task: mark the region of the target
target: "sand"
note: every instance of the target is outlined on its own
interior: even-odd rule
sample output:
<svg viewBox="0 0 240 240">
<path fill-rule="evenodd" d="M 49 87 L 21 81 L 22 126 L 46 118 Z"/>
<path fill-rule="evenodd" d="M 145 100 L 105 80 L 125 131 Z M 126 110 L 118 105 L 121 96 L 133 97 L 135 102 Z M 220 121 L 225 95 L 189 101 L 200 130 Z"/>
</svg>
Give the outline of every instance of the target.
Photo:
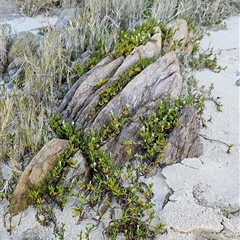
<svg viewBox="0 0 240 240">
<path fill-rule="evenodd" d="M 154 200 L 156 204 L 156 210 L 158 217 L 166 223 L 166 232 L 157 239 L 187 240 L 194 239 L 198 240 L 209 239 L 228 239 L 235 240 L 240 239 L 239 172 L 239 95 L 240 88 L 234 84 L 240 77 L 239 21 L 240 16 L 234 16 L 224 21 L 227 27 L 222 30 L 211 32 L 205 35 L 201 42 L 202 49 L 212 48 L 218 54 L 218 63 L 222 66 L 227 66 L 225 71 L 218 73 L 213 72 L 207 69 L 196 73 L 199 84 L 207 87 L 214 83 L 213 96 L 217 97 L 223 105 L 222 112 L 217 112 L 215 104 L 211 101 L 207 101 L 203 118 L 207 120 L 211 119 L 201 131 L 204 148 L 204 154 L 199 158 L 185 159 L 180 163 L 165 167 L 163 170 L 159 170 L 155 176 L 146 181 L 154 183 Z M 32 207 L 13 218 L 12 224 L 16 226 L 11 236 L 7 230 L 9 226 L 8 222 L 5 228 L 4 223 L 4 214 L 7 210 L 8 202 L 0 199 L 0 240 L 21 239 L 26 232 L 31 236 L 36 232 L 39 239 L 59 239 L 54 236 L 52 227 L 43 227 L 35 220 L 36 210 Z M 75 240 L 80 231 L 90 224 L 88 220 L 76 226 L 77 218 L 73 218 L 71 208 L 76 200 L 71 199 L 63 211 L 54 208 L 59 223 L 65 223 L 65 239 Z M 28 30 L 34 31 L 46 23 L 43 16 L 32 18 L 21 18 L 9 20 L 3 19 L 17 31 Z M 107 223 L 107 218 L 91 236 L 91 239 L 105 239 L 102 232 Z M 173 193 L 162 210 L 162 206 L 166 196 L 172 189 Z M 235 144 L 228 154 L 226 144 Z M 56 18 L 51 20 L 53 25 Z M 20 217 L 22 222 L 18 225 Z"/>
</svg>

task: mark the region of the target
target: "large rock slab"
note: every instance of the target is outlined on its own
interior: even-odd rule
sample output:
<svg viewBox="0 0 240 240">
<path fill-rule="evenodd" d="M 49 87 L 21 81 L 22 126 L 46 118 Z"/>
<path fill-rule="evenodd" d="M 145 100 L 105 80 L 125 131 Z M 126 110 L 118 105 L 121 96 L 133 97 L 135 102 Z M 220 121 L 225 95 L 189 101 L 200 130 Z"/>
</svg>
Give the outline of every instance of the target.
<svg viewBox="0 0 240 240">
<path fill-rule="evenodd" d="M 58 159 L 59 155 L 63 153 L 69 149 L 70 145 L 68 140 L 64 140 L 55 138 L 49 142 L 45 144 L 42 148 L 32 160 L 23 172 L 13 193 L 13 197 L 10 202 L 12 207 L 11 211 L 10 211 L 13 216 L 24 210 L 32 203 L 31 199 L 28 196 L 28 190 L 34 187 L 39 181 L 44 179 L 49 171 L 53 170 L 54 167 Z"/>
<path fill-rule="evenodd" d="M 81 126 L 86 134 L 92 130 L 101 128 L 108 125 L 111 120 L 111 115 L 120 117 L 124 117 L 124 109 L 128 107 L 128 117 L 132 119 L 126 123 L 122 128 L 117 138 L 109 138 L 101 148 L 113 156 L 113 160 L 117 166 L 127 160 L 126 151 L 126 147 L 121 144 L 125 139 L 136 143 L 139 139 L 139 130 L 141 126 L 141 118 L 150 116 L 156 109 L 158 99 L 166 99 L 169 95 L 173 99 L 180 95 L 182 88 L 182 78 L 180 72 L 179 62 L 176 53 L 172 51 L 160 57 L 161 47 L 161 38 L 159 34 L 155 34 L 153 39 L 145 45 L 140 46 L 133 51 L 133 53 L 125 58 L 121 57 L 115 60 L 106 63 L 83 76 L 79 79 L 75 85 L 71 88 L 59 107 L 57 112 L 62 113 L 63 119 L 72 122 L 77 126 Z M 200 123 L 193 108 L 187 107 L 180 118 L 181 126 L 174 131 L 169 137 L 165 156 L 162 162 L 162 166 L 179 161 L 186 157 L 198 157 L 202 152 L 202 147 L 198 136 L 200 128 Z M 140 59 L 146 57 L 154 57 L 159 56 L 156 60 L 144 69 L 127 83 L 120 92 L 117 93 L 110 101 L 92 116 L 92 112 L 99 102 L 101 91 L 112 82 L 117 81 L 117 76 L 127 71 L 128 67 L 133 65 Z M 106 85 L 96 89 L 97 82 L 105 76 L 111 76 Z M 130 148 L 133 155 L 139 151 L 138 143 Z M 179 138 L 179 141 L 174 140 Z"/>
<path fill-rule="evenodd" d="M 123 128 L 117 139 L 112 139 L 102 147 L 111 154 L 116 165 L 118 165 L 126 160 L 126 154 L 125 147 L 121 144 L 125 139 L 135 142 L 139 139 L 139 130 L 141 126 L 141 118 L 149 116 L 156 108 L 157 100 L 160 99 L 164 100 L 171 91 L 171 97 L 176 98 L 180 93 L 182 85 L 182 79 L 179 70 L 178 60 L 174 52 L 170 52 L 150 65 L 128 83 L 126 87 L 105 106 L 99 113 L 93 122 L 89 127 L 91 129 L 98 128 L 104 125 L 107 125 L 110 120 L 110 112 L 114 115 L 123 116 L 124 109 L 127 105 L 128 107 L 129 114 L 132 118 L 131 122 L 126 124 Z M 131 148 L 133 154 L 138 151 L 137 144 Z"/>
<path fill-rule="evenodd" d="M 94 70 L 94 71 L 89 74 L 88 73 L 81 78 L 69 91 L 69 93 L 63 100 L 63 101 L 59 107 L 58 112 L 61 112 L 63 115 L 63 119 L 67 119 L 72 121 L 77 122 L 81 115 L 82 117 L 81 112 L 84 108 L 84 106 L 88 105 L 89 100 L 96 90 L 96 86 L 97 82 L 101 79 L 104 79 L 112 76 L 116 70 L 121 64 L 123 60 L 123 56 L 119 58 L 110 62 L 106 61 L 107 63 L 95 69 Z M 65 100 L 67 99 L 71 100 L 68 102 Z"/>
<path fill-rule="evenodd" d="M 69 103 L 75 99 L 75 102 L 77 98 L 76 98 L 75 94 L 77 90 L 84 81 L 91 77 L 92 78 L 94 78 L 96 74 L 102 71 L 96 71 L 100 68 L 102 69 L 105 65 L 109 64 L 113 59 L 110 57 L 108 56 L 101 61 L 94 67 L 85 74 L 79 78 L 69 90 L 65 96 L 64 97 L 61 103 L 58 107 L 57 112 L 59 113 L 63 113 L 63 118 L 68 118 L 71 112 L 69 105 Z M 111 73 L 112 72 L 108 73 L 111 74 Z M 108 76 L 107 74 L 106 76 Z M 101 77 L 103 77 L 102 75 Z"/>
<path fill-rule="evenodd" d="M 171 97 L 176 97 L 180 93 L 182 86 L 182 79 L 179 67 L 178 60 L 174 52 L 171 52 L 159 58 L 154 62 L 147 67 L 127 84 L 123 90 L 110 101 L 99 113 L 92 124 L 90 128 L 96 128 L 104 124 L 108 123 L 110 117 L 110 113 L 121 116 L 124 109 L 127 105 L 129 108 L 129 115 L 131 115 L 139 109 L 149 103 L 157 101 L 158 98 L 165 99 L 172 91 Z"/>
<path fill-rule="evenodd" d="M 85 126 L 87 120 L 89 122 L 88 116 L 93 108 L 98 104 L 99 100 L 99 95 L 102 88 L 98 89 L 95 84 L 101 79 L 111 78 L 109 82 L 113 81 L 117 81 L 117 77 L 127 71 L 129 67 L 134 65 L 139 59 L 149 57 L 159 57 L 161 52 L 161 33 L 156 33 L 147 44 L 137 47 L 133 52 L 133 53 L 126 57 L 120 57 L 110 62 L 106 60 L 110 59 L 108 56 L 98 68 L 98 66 L 90 72 L 81 77 L 73 87 L 69 91 L 58 108 L 58 112 L 62 113 L 64 120 L 74 121 L 77 125 Z M 105 60 L 107 64 L 103 64 Z"/>
</svg>

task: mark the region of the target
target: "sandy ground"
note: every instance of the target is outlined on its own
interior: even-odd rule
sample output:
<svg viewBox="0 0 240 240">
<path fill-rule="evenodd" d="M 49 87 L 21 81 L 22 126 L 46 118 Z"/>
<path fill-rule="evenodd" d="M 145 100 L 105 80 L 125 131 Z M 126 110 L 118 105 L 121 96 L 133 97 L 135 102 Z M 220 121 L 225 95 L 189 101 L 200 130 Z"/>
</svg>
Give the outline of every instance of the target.
<svg viewBox="0 0 240 240">
<path fill-rule="evenodd" d="M 165 167 L 162 171 L 158 171 L 157 175 L 147 180 L 154 183 L 154 187 L 156 210 L 158 217 L 166 223 L 167 230 L 164 235 L 159 236 L 159 239 L 176 240 L 199 240 L 208 239 L 223 240 L 228 239 L 235 240 L 240 239 L 239 190 L 240 179 L 239 178 L 239 92 L 240 88 L 235 85 L 235 81 L 240 78 L 239 37 L 239 22 L 240 16 L 230 18 L 226 22 L 226 29 L 216 32 L 212 32 L 204 37 L 200 45 L 204 49 L 211 47 L 218 53 L 219 64 L 228 68 L 222 73 L 217 73 L 207 70 L 195 73 L 200 85 L 210 86 L 213 82 L 214 86 L 213 95 L 219 99 L 223 105 L 223 112 L 218 112 L 215 107 L 213 101 L 207 101 L 204 116 L 205 119 L 213 119 L 207 123 L 207 127 L 202 129 L 201 134 L 212 140 L 201 139 L 204 145 L 204 152 L 201 158 L 185 159 L 180 163 Z M 30 235 L 36 231 L 39 238 L 45 240 L 56 239 L 52 233 L 53 231 L 52 227 L 42 227 L 35 219 L 36 212 L 31 206 L 21 215 L 14 217 L 12 224 L 16 226 L 11 236 L 4 225 L 4 214 L 7 210 L 8 203 L 4 200 L 0 202 L 0 240 L 9 240 L 22 239 L 23 233 L 27 231 Z M 80 230 L 89 225 L 89 222 L 84 222 L 80 225 L 76 225 L 77 218 L 72 217 L 72 212 L 71 207 L 75 203 L 73 198 L 67 205 L 62 213 L 59 209 L 54 209 L 59 223 L 66 223 L 65 228 L 65 239 L 77 240 Z M 13 25 L 16 21 L 17 30 L 30 30 L 39 27 L 31 18 L 26 18 L 19 21 L 19 19 L 8 22 Z M 105 239 L 101 233 L 107 221 L 91 234 L 91 239 Z M 229 144 L 234 144 L 232 151 L 228 154 L 226 145 L 213 140 L 219 140 Z M 172 189 L 173 193 L 162 210 L 162 205 L 166 195 Z M 24 23 L 20 29 L 20 22 Z M 22 222 L 18 225 L 20 217 Z"/>
<path fill-rule="evenodd" d="M 210 140 L 202 139 L 204 146 L 204 154 L 198 159 L 185 159 L 181 163 L 169 166 L 163 169 L 162 173 L 166 180 L 167 185 L 173 189 L 174 193 L 170 198 L 169 202 L 159 214 L 160 218 L 167 224 L 169 231 L 169 235 L 162 239 L 233 239 L 235 240 L 240 239 L 239 182 L 239 87 L 235 86 L 235 81 L 239 79 L 240 65 L 240 59 L 239 24 L 240 16 L 231 18 L 226 21 L 226 29 L 215 32 L 211 32 L 202 39 L 201 44 L 202 49 L 212 48 L 218 54 L 218 63 L 222 66 L 227 66 L 226 70 L 220 73 L 215 73 L 209 70 L 206 70 L 196 73 L 196 77 L 199 81 L 199 84 L 207 87 L 214 83 L 213 95 L 219 99 L 223 105 L 222 112 L 217 112 L 213 102 L 207 100 L 204 116 L 205 119 L 213 119 L 207 123 L 207 127 L 202 129 L 201 133 L 210 139 L 223 141 L 228 144 L 235 144 L 230 154 L 226 153 L 227 147 L 219 142 Z M 229 212 L 231 213 L 229 218 L 226 217 Z"/>
</svg>

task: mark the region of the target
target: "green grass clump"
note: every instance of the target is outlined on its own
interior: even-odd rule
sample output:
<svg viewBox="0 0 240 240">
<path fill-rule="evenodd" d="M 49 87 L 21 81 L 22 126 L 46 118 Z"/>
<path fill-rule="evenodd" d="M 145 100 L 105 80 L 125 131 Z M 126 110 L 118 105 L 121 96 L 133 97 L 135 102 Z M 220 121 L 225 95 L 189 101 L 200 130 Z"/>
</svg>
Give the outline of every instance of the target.
<svg viewBox="0 0 240 240">
<path fill-rule="evenodd" d="M 150 38 L 155 32 L 155 27 L 157 26 L 157 22 L 155 20 L 151 19 L 141 25 L 137 27 L 132 30 L 122 31 L 119 32 L 118 37 L 115 48 L 112 52 L 108 53 L 116 58 L 129 55 L 137 46 L 146 44 L 150 39 Z M 95 51 L 87 62 L 81 65 L 76 67 L 76 71 L 79 77 L 80 76 L 81 76 L 96 65 L 99 62 L 103 59 L 103 57 L 107 55 L 103 43 L 99 42 L 101 43 L 96 44 L 97 50 Z"/>
</svg>

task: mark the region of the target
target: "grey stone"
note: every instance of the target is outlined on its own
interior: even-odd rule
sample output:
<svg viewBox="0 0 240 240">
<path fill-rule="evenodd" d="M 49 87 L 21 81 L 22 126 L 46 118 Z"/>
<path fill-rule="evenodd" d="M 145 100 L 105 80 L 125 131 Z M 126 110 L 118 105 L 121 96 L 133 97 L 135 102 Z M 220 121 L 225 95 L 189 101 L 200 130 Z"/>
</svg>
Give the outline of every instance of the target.
<svg viewBox="0 0 240 240">
<path fill-rule="evenodd" d="M 73 98 L 77 98 L 75 96 L 75 94 L 80 85 L 87 79 L 96 75 L 97 69 L 103 67 L 108 64 L 112 61 L 112 58 L 110 57 L 106 57 L 101 61 L 94 67 L 85 74 L 79 78 L 69 90 L 65 96 L 64 97 L 57 110 L 58 113 L 64 113 L 64 118 L 68 118 L 70 113 L 71 113 L 71 110 L 68 110 L 69 105 Z M 98 72 L 100 72 L 99 69 Z M 74 100 L 77 101 L 77 99 Z M 107 74 L 106 76 L 108 76 Z"/>
<path fill-rule="evenodd" d="M 239 87 L 240 85 L 240 79 L 238 79 L 235 83 L 235 85 Z"/>
<path fill-rule="evenodd" d="M 14 59 L 18 57 L 23 58 L 31 56 L 35 54 L 39 46 L 39 41 L 37 37 L 37 36 L 30 32 L 20 32 L 16 38 L 14 39 L 12 44 L 8 53 L 8 63 L 11 63 Z"/>
<path fill-rule="evenodd" d="M 171 52 L 159 58 L 154 62 L 148 66 L 140 73 L 131 80 L 120 93 L 115 96 L 99 113 L 92 124 L 91 123 L 91 128 L 96 128 L 100 126 L 109 122 L 109 118 L 110 113 L 121 116 L 123 111 L 126 106 L 129 106 L 129 114 L 131 115 L 135 112 L 140 108 L 151 102 L 155 101 L 161 98 L 163 99 L 167 97 L 170 92 L 172 92 L 171 96 L 174 98 L 179 94 L 182 86 L 182 79 L 179 71 L 179 67 L 178 60 L 174 52 Z"/>
<path fill-rule="evenodd" d="M 90 180 L 90 169 L 87 161 L 80 150 L 78 150 L 71 159 L 71 166 L 65 171 L 66 173 L 63 177 L 64 180 L 63 181 L 64 186 L 68 188 L 73 187 L 75 183 L 81 181 L 83 185 L 87 184 Z M 78 190 L 79 188 L 75 186 L 75 190 Z"/>
<path fill-rule="evenodd" d="M 188 55 L 192 52 L 193 46 L 192 40 L 193 34 L 190 30 L 189 32 L 187 21 L 183 19 L 178 19 L 171 22 L 167 25 L 172 30 L 174 34 L 173 33 L 172 44 L 173 42 L 176 46 L 176 50 L 175 50 L 177 53 L 182 52 L 186 55 L 186 54 Z"/>
<path fill-rule="evenodd" d="M 140 118 L 149 116 L 156 108 L 157 100 L 160 99 L 164 100 L 171 91 L 174 99 L 180 92 L 182 84 L 182 79 L 179 70 L 178 62 L 175 53 L 171 52 L 160 58 L 145 69 L 132 80 L 128 83 L 126 87 L 105 106 L 99 113 L 90 126 L 90 128 L 97 128 L 103 125 L 107 125 L 109 121 L 109 116 L 111 112 L 115 115 L 122 116 L 124 107 L 129 105 L 129 113 L 132 118 L 132 122 L 123 127 L 123 128 L 117 139 L 113 139 L 104 145 L 103 149 L 112 154 L 115 164 L 118 165 L 127 159 L 125 148 L 121 143 L 121 142 L 126 139 L 136 142 L 139 137 L 138 132 L 140 128 L 141 124 Z M 138 151 L 137 145 L 131 148 L 133 154 Z"/>
<path fill-rule="evenodd" d="M 97 83 L 100 79 L 104 79 L 112 76 L 123 60 L 123 57 L 117 58 L 119 59 L 114 60 L 107 64 L 95 69 L 90 75 L 87 75 L 85 80 L 80 82 L 80 84 L 77 89 L 74 85 L 73 88 L 75 91 L 73 94 L 71 101 L 67 102 L 67 106 L 65 110 L 61 113 L 63 113 L 63 118 L 76 122 L 79 122 L 77 117 L 86 117 L 86 115 L 82 115 L 81 112 L 84 106 L 87 106 L 92 95 L 96 91 L 96 87 L 95 87 Z M 79 84 L 77 82 L 76 86 Z"/>
<path fill-rule="evenodd" d="M 66 27 L 68 26 L 70 21 L 74 21 L 76 18 L 78 14 L 78 9 L 76 8 L 67 8 L 63 9 L 63 10 L 58 18 L 58 19 L 55 24 L 55 28 L 59 28 Z"/>
<path fill-rule="evenodd" d="M 185 158 L 195 157 L 199 157 L 203 152 L 203 147 L 200 140 L 199 134 L 201 125 L 200 126 L 200 121 L 197 115 L 195 110 L 192 106 L 188 105 L 183 110 L 182 108 L 179 120 L 182 124 L 180 126 L 175 128 L 170 134 L 167 141 L 167 145 L 165 149 L 165 152 L 163 160 L 161 162 L 162 165 L 166 165 L 178 162 Z"/>
<path fill-rule="evenodd" d="M 177 42 L 180 41 L 181 41 L 183 45 L 185 45 L 187 41 L 188 33 L 188 26 L 186 20 L 180 19 L 178 19 L 168 24 L 168 27 L 172 30 L 174 34 L 173 37 L 173 41 Z"/>
<path fill-rule="evenodd" d="M 13 79 L 18 79 L 24 76 L 24 70 L 23 66 L 24 64 L 22 59 L 18 57 L 17 57 L 8 65 L 7 69 L 7 73 L 10 81 L 15 80 Z"/>
</svg>

